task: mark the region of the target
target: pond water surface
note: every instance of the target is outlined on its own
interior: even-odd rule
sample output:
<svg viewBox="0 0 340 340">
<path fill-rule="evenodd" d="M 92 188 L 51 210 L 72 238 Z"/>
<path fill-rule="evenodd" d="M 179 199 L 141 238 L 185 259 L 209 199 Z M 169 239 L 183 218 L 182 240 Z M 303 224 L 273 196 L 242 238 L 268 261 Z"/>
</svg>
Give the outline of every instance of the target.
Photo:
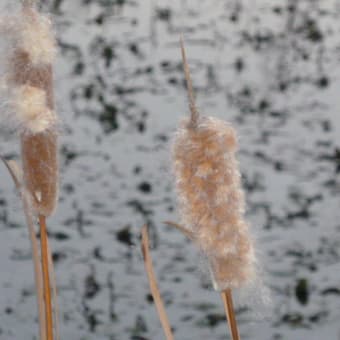
<svg viewBox="0 0 340 340">
<path fill-rule="evenodd" d="M 52 12 L 56 27 L 60 54 L 56 66 L 56 92 L 60 118 L 60 164 L 61 170 L 60 201 L 57 213 L 49 222 L 50 238 L 57 277 L 62 339 L 130 340 L 156 340 L 164 338 L 148 287 L 140 249 L 140 229 L 146 222 L 150 227 L 154 265 L 176 340 L 228 339 L 221 299 L 212 289 L 202 260 L 196 248 L 177 231 L 162 224 L 166 220 L 178 221 L 170 157 L 171 141 L 178 122 L 188 111 L 178 38 L 183 33 L 200 111 L 232 122 L 238 131 L 240 147 L 239 158 L 247 200 L 247 216 L 256 239 L 264 273 L 264 281 L 271 291 L 272 299 L 270 312 L 254 302 L 252 309 L 239 307 L 237 315 L 242 339 L 263 340 L 340 340 L 340 89 L 340 0 L 271 1 L 267 0 L 138 0 L 56 0 L 44 2 L 44 8 Z M 6 169 L 0 168 L 0 340 L 37 339 L 37 317 L 30 245 L 20 203 Z M 18 140 L 4 129 L 1 135 L 0 153 L 8 157 L 18 158 Z"/>
</svg>

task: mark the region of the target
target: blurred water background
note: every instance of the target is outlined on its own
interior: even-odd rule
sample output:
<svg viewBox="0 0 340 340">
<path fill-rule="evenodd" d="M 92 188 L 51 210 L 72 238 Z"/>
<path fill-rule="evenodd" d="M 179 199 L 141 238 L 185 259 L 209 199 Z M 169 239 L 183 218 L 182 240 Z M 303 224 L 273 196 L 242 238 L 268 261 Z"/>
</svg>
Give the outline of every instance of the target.
<svg viewBox="0 0 340 340">
<path fill-rule="evenodd" d="M 57 31 L 59 54 L 55 69 L 57 105 L 60 116 L 60 201 L 57 214 L 48 222 L 58 285 L 62 339 L 77 340 L 156 340 L 164 338 L 149 291 L 140 250 L 140 229 L 145 222 L 150 226 L 154 264 L 176 340 L 228 339 L 223 307 L 219 297 L 212 289 L 197 249 L 177 231 L 162 224 L 166 220 L 178 221 L 170 158 L 171 140 L 180 118 L 188 112 L 179 46 L 179 35 L 183 32 L 200 111 L 232 122 L 239 132 L 240 142 L 239 158 L 247 197 L 247 216 L 256 239 L 265 275 L 264 280 L 272 292 L 272 307 L 269 314 L 255 303 L 252 310 L 240 307 L 236 310 L 242 339 L 263 340 L 340 340 L 340 114 L 340 0 L 172 0 L 51 0 L 42 2 L 44 9 L 51 12 Z M 30 245 L 20 202 L 6 169 L 0 166 L 0 340 L 37 339 L 37 315 Z M 7 157 L 19 159 L 18 138 L 3 128 L 1 132 L 0 152 Z M 11 3 L 3 0 L 2 8 Z"/>
</svg>

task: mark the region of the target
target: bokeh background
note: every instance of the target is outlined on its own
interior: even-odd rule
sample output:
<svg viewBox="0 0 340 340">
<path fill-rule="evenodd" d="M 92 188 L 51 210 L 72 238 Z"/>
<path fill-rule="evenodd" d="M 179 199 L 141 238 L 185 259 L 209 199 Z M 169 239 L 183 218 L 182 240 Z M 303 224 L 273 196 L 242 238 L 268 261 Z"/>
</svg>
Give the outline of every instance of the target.
<svg viewBox="0 0 340 340">
<path fill-rule="evenodd" d="M 272 292 L 272 306 L 269 314 L 262 305 L 253 304 L 253 309 L 238 307 L 237 314 L 242 339 L 271 340 L 340 339 L 340 114 L 340 0 L 172 0 L 42 0 L 42 6 L 54 18 L 60 52 L 55 68 L 57 105 L 60 116 L 60 201 L 57 213 L 49 222 L 49 232 L 57 278 L 62 339 L 77 340 L 156 340 L 164 338 L 149 292 L 140 249 L 140 229 L 145 222 L 150 226 L 153 260 L 175 338 L 182 340 L 228 338 L 222 303 L 212 289 L 198 250 L 179 232 L 162 224 L 164 220 L 178 221 L 171 165 L 171 141 L 178 122 L 188 111 L 179 47 L 179 36 L 183 32 L 200 112 L 231 121 L 238 130 L 240 141 L 239 157 L 247 199 L 247 217 L 257 241 L 266 284 Z M 30 245 L 20 202 L 6 168 L 0 168 L 0 340 L 37 339 L 37 315 Z M 2 127 L 0 152 L 7 157 L 19 159 L 18 137 Z M 2 0 L 1 9 L 15 2 Z"/>
</svg>

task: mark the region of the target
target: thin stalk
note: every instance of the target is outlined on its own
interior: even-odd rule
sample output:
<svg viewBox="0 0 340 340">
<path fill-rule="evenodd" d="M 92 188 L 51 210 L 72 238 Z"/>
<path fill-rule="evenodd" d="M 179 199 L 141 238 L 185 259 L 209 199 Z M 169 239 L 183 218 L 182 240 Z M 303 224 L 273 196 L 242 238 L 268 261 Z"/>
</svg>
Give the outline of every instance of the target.
<svg viewBox="0 0 340 340">
<path fill-rule="evenodd" d="M 21 195 L 23 206 L 25 216 L 31 242 L 33 263 L 34 265 L 34 272 L 36 291 L 38 310 L 39 330 L 40 340 L 46 340 L 45 315 L 45 311 L 43 293 L 42 274 L 41 267 L 41 263 L 39 253 L 39 247 L 37 238 L 35 234 L 35 230 L 28 197 L 26 192 L 22 188 L 22 175 L 18 166 L 15 161 L 6 161 L 1 155 L 0 157 L 6 166 L 15 184 L 16 188 Z"/>
<path fill-rule="evenodd" d="M 222 292 L 221 294 L 228 323 L 231 335 L 232 336 L 232 340 L 240 340 L 235 314 L 233 303 L 232 294 L 231 289 L 227 289 L 227 290 Z"/>
<path fill-rule="evenodd" d="M 169 322 L 165 309 L 159 290 L 156 279 L 153 267 L 151 256 L 149 250 L 149 244 L 148 229 L 145 224 L 142 229 L 142 250 L 144 261 L 145 266 L 148 277 L 149 284 L 150 288 L 156 307 L 159 317 L 161 323 L 167 340 L 172 340 L 174 339 Z"/>
<path fill-rule="evenodd" d="M 169 226 L 177 228 L 180 231 L 187 237 L 191 240 L 194 241 L 195 239 L 194 233 L 192 231 L 188 230 L 183 226 L 177 223 L 170 221 L 164 221 L 163 223 Z"/>
<path fill-rule="evenodd" d="M 47 239 L 48 259 L 49 267 L 49 271 L 51 275 L 51 280 L 52 296 L 54 320 L 54 326 L 55 338 L 56 340 L 60 340 L 60 336 L 59 329 L 60 329 L 59 324 L 59 307 L 58 305 L 57 294 L 56 277 L 53 262 L 52 256 L 49 244 L 48 237 Z"/>
<path fill-rule="evenodd" d="M 40 232 L 41 244 L 41 254 L 42 264 L 43 282 L 44 292 L 45 310 L 46 332 L 46 340 L 53 340 L 53 319 L 51 297 L 50 281 L 49 268 L 49 261 L 47 233 L 46 221 L 46 217 L 42 215 L 39 215 Z"/>
<path fill-rule="evenodd" d="M 28 225 L 32 248 L 32 255 L 34 264 L 35 278 L 37 292 L 37 296 L 39 316 L 39 324 L 40 340 L 46 340 L 46 334 L 47 332 L 45 318 L 45 308 L 43 292 L 43 283 L 41 263 L 38 248 L 39 250 L 39 246 L 37 238 L 35 234 L 34 225 L 30 211 L 29 205 L 27 197 L 23 197 L 24 210 L 26 218 L 26 223 Z"/>
</svg>

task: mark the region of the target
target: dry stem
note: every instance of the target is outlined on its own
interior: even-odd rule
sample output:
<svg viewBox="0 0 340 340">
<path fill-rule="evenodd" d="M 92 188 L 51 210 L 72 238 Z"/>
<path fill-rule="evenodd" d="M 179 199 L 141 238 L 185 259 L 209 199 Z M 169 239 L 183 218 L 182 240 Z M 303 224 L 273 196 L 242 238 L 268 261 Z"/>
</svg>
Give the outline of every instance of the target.
<svg viewBox="0 0 340 340">
<path fill-rule="evenodd" d="M 31 240 L 34 266 L 35 274 L 35 278 L 37 294 L 38 306 L 39 316 L 39 320 L 40 340 L 46 340 L 46 334 L 47 332 L 45 318 L 45 309 L 43 287 L 43 281 L 41 263 L 39 254 L 38 250 L 39 246 L 37 238 L 35 234 L 34 225 L 30 211 L 30 207 L 27 195 L 26 193 L 26 197 L 23 197 L 24 212 L 26 217 L 26 222 L 29 228 L 29 232 Z"/>
<path fill-rule="evenodd" d="M 41 240 L 41 254 L 42 264 L 43 282 L 44 292 L 45 310 L 46 332 L 46 340 L 53 340 L 53 319 L 51 297 L 50 281 L 49 270 L 49 253 L 47 236 L 46 219 L 44 215 L 39 215 L 40 232 Z"/>
<path fill-rule="evenodd" d="M 35 234 L 34 224 L 30 210 L 30 207 L 28 195 L 22 189 L 22 174 L 20 173 L 20 169 L 15 161 L 6 161 L 1 155 L 0 157 L 6 166 L 12 178 L 19 193 L 21 193 L 23 203 L 23 207 L 31 241 L 33 263 L 34 265 L 34 273 L 37 297 L 38 312 L 39 318 L 39 328 L 40 340 L 46 340 L 45 315 L 45 310 L 43 297 L 42 278 L 41 265 L 38 247 L 38 241 Z"/>
<path fill-rule="evenodd" d="M 221 294 L 224 305 L 224 307 L 226 314 L 230 331 L 230 332 L 232 336 L 232 340 L 240 340 L 235 314 L 234 309 L 231 290 L 229 289 L 227 290 L 222 292 Z"/>
<path fill-rule="evenodd" d="M 51 252 L 48 239 L 47 237 L 48 260 L 49 266 L 49 270 L 51 277 L 52 298 L 54 315 L 54 326 L 55 338 L 56 340 L 60 340 L 60 336 L 59 329 L 60 329 L 59 324 L 59 308 L 57 298 L 57 294 L 56 277 L 54 269 L 53 261 Z"/>
<path fill-rule="evenodd" d="M 175 222 L 169 221 L 164 221 L 163 223 L 169 226 L 177 228 L 180 231 L 187 237 L 192 241 L 194 241 L 195 237 L 194 238 L 194 233 L 189 230 L 188 230 L 183 226 Z"/>
<path fill-rule="evenodd" d="M 155 276 L 153 268 L 152 261 L 149 251 L 149 241 L 147 225 L 144 225 L 142 229 L 142 250 L 144 261 L 145 266 L 148 277 L 151 293 L 153 297 L 163 329 L 167 340 L 174 340 L 173 336 L 167 315 L 165 309 L 159 290 Z"/>
</svg>

